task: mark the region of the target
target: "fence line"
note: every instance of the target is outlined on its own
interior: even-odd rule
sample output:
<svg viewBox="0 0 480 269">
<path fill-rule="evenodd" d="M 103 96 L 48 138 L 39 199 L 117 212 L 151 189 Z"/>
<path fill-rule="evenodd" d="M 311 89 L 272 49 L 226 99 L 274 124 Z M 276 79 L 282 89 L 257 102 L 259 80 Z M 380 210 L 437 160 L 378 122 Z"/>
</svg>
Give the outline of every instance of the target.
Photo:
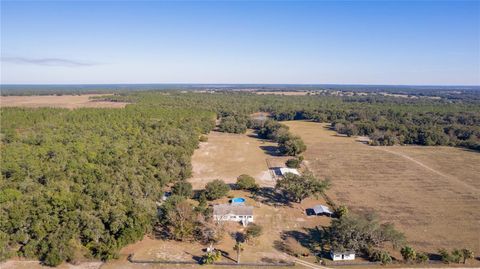
<svg viewBox="0 0 480 269">
<path fill-rule="evenodd" d="M 241 263 L 221 262 L 217 262 L 208 265 L 229 266 L 256 266 L 269 267 L 290 266 L 295 266 L 295 262 L 275 263 Z M 137 260 L 132 258 L 133 254 L 130 254 L 127 258 L 128 261 L 132 263 L 136 263 L 157 264 L 179 264 L 198 265 L 199 263 L 195 261 L 175 261 L 147 260 Z"/>
</svg>

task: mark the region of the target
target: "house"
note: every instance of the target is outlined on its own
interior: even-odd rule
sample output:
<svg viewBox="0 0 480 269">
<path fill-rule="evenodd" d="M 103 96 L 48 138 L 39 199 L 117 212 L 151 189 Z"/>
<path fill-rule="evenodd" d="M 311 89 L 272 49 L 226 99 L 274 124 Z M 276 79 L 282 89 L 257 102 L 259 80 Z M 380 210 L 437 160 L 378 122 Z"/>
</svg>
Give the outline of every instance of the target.
<svg viewBox="0 0 480 269">
<path fill-rule="evenodd" d="M 330 253 L 330 255 L 333 261 L 337 261 L 354 260 L 355 258 L 355 252 L 353 251 L 338 251 L 332 250 Z"/>
<path fill-rule="evenodd" d="M 285 174 L 290 173 L 300 176 L 300 174 L 297 169 L 292 168 L 288 168 L 282 167 L 283 168 L 279 168 L 280 172 L 281 177 L 282 176 L 285 176 Z"/>
<path fill-rule="evenodd" d="M 321 205 L 317 205 L 312 208 L 315 215 L 324 215 L 331 216 L 333 214 L 327 206 Z"/>
<path fill-rule="evenodd" d="M 230 221 L 241 222 L 245 227 L 249 223 L 254 221 L 253 212 L 253 206 L 247 206 L 243 204 L 242 205 L 234 204 L 221 204 L 213 206 L 213 217 L 215 221 Z"/>
</svg>

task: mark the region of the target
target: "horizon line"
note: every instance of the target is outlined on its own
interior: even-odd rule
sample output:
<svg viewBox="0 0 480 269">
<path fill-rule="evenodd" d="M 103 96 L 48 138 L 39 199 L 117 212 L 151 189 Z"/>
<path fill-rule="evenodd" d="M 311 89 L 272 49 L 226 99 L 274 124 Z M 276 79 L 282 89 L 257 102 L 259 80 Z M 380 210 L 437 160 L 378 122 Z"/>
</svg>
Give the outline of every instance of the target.
<svg viewBox="0 0 480 269">
<path fill-rule="evenodd" d="M 430 86 L 434 87 L 438 86 L 447 87 L 480 87 L 480 84 L 379 84 L 357 83 L 215 83 L 198 83 L 176 82 L 163 82 L 145 83 L 140 83 L 0 83 L 0 87 L 3 86 L 69 86 L 92 85 L 233 85 L 267 85 L 274 86 L 278 85 L 301 86 L 322 86 L 326 85 L 353 86 L 407 86 L 426 87 Z"/>
</svg>

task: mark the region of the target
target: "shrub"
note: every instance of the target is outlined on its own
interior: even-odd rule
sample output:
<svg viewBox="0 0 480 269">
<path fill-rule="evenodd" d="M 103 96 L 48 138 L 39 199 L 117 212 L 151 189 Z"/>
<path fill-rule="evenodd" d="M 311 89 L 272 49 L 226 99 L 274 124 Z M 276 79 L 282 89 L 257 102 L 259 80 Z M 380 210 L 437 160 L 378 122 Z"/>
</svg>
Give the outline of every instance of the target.
<svg viewBox="0 0 480 269">
<path fill-rule="evenodd" d="M 202 264 L 212 264 L 216 261 L 220 260 L 221 257 L 221 253 L 218 251 L 211 251 L 202 256 L 201 263 Z"/>
<path fill-rule="evenodd" d="M 384 265 L 388 264 L 392 262 L 392 259 L 389 253 L 385 251 L 381 250 L 373 250 L 373 251 L 370 256 L 370 259 L 373 261 L 379 261 Z"/>
<path fill-rule="evenodd" d="M 299 168 L 301 163 L 301 161 L 299 159 L 293 158 L 286 161 L 286 166 L 290 168 Z"/>
<path fill-rule="evenodd" d="M 465 264 L 467 259 L 473 259 L 474 257 L 474 255 L 473 251 L 472 251 L 468 249 L 464 248 L 463 250 L 462 248 L 463 259 L 463 263 Z"/>
<path fill-rule="evenodd" d="M 419 263 L 424 263 L 428 261 L 429 259 L 428 255 L 425 253 L 417 253 L 416 256 L 416 262 Z"/>
<path fill-rule="evenodd" d="M 263 233 L 263 227 L 259 225 L 253 223 L 249 225 L 246 230 L 246 238 L 247 240 L 258 237 Z"/>
<path fill-rule="evenodd" d="M 348 214 L 348 208 L 344 205 L 340 205 L 342 206 L 337 207 L 334 213 L 338 218 L 340 218 Z"/>
<path fill-rule="evenodd" d="M 176 195 L 181 196 L 188 198 L 192 196 L 193 194 L 192 186 L 191 183 L 184 181 L 177 181 L 172 188 L 172 193 Z"/>
<path fill-rule="evenodd" d="M 253 177 L 250 176 L 245 174 L 241 174 L 237 179 L 237 187 L 240 189 L 249 190 L 253 190 L 258 189 L 258 185 Z"/>
<path fill-rule="evenodd" d="M 450 263 L 452 260 L 452 258 L 449 252 L 445 249 L 441 249 L 438 251 L 440 256 L 441 256 L 441 260 L 445 263 Z"/>
<path fill-rule="evenodd" d="M 208 140 L 208 136 L 204 135 L 201 135 L 199 139 L 200 142 L 207 142 Z"/>
<path fill-rule="evenodd" d="M 229 192 L 230 188 L 224 181 L 218 179 L 208 183 L 207 184 L 205 188 L 205 194 L 207 199 L 210 200 L 214 200 L 223 197 Z"/>
<path fill-rule="evenodd" d="M 401 250 L 400 252 L 404 260 L 408 262 L 414 261 L 416 259 L 416 255 L 417 255 L 415 251 L 412 247 L 408 246 L 404 246 Z"/>
</svg>

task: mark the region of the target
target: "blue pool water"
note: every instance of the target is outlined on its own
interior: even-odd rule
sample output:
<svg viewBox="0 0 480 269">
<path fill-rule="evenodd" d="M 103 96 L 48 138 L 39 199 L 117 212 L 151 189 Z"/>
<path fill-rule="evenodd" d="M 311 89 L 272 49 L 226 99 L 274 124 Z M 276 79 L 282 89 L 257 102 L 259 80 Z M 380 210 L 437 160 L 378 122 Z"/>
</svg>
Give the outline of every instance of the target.
<svg viewBox="0 0 480 269">
<path fill-rule="evenodd" d="M 236 197 L 238 198 L 234 198 L 230 201 L 232 201 L 232 203 L 244 203 L 245 201 L 245 199 L 240 197 Z"/>
</svg>

